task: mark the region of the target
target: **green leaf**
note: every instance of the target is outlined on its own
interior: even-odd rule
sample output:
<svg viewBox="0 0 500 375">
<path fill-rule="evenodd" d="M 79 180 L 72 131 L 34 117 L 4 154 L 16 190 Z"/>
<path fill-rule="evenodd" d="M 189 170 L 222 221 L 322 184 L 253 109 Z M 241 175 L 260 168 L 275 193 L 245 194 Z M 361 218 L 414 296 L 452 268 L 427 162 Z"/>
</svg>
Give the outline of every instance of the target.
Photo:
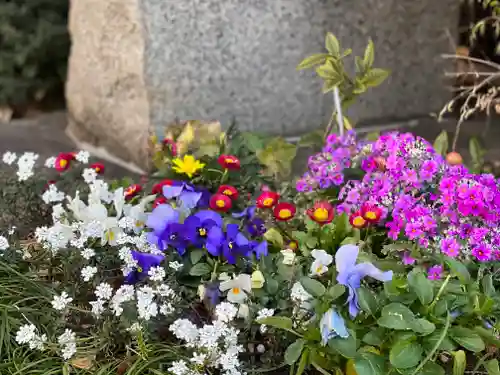
<svg viewBox="0 0 500 375">
<path fill-rule="evenodd" d="M 499 364 L 497 359 L 493 359 L 488 361 L 484 364 L 484 366 L 488 373 L 488 375 L 500 375 L 500 373 Z"/>
<path fill-rule="evenodd" d="M 363 65 L 367 68 L 371 68 L 372 64 L 373 66 L 374 58 L 374 53 L 375 53 L 374 49 L 374 45 L 372 40 L 370 39 L 364 53 L 363 61 Z"/>
<path fill-rule="evenodd" d="M 413 312 L 407 307 L 400 303 L 391 303 L 383 307 L 381 316 L 377 321 L 379 326 L 399 330 L 406 330 L 412 328 L 412 322 L 415 320 Z"/>
<path fill-rule="evenodd" d="M 374 132 L 371 132 L 366 134 L 365 138 L 367 141 L 371 141 L 373 142 L 377 141 L 380 136 L 380 132 L 376 132 L 378 131 Z"/>
<path fill-rule="evenodd" d="M 362 341 L 369 345 L 371 345 L 377 347 L 379 346 L 385 341 L 386 337 L 386 331 L 385 329 L 381 327 L 377 327 L 377 328 L 371 330 L 363 336 Z"/>
<path fill-rule="evenodd" d="M 386 364 L 383 356 L 368 352 L 361 352 L 355 360 L 354 365 L 357 375 L 387 375 Z"/>
<path fill-rule="evenodd" d="M 279 288 L 279 284 L 278 281 L 269 277 L 266 277 L 265 285 L 265 289 L 270 295 L 274 295 L 278 292 Z"/>
<path fill-rule="evenodd" d="M 283 237 L 279 231 L 275 228 L 270 228 L 265 232 L 264 237 L 267 241 L 275 245 L 280 248 L 282 248 L 284 244 L 284 240 Z"/>
<path fill-rule="evenodd" d="M 328 297 L 329 297 L 332 302 L 339 298 L 340 297 L 344 294 L 346 289 L 345 289 L 344 285 L 339 284 L 335 284 L 335 285 L 329 288 L 327 292 Z"/>
<path fill-rule="evenodd" d="M 498 339 L 491 329 L 487 329 L 481 326 L 476 326 L 475 328 L 474 326 L 474 331 L 487 343 L 491 345 L 493 345 L 497 347 L 500 347 L 500 339 Z"/>
<path fill-rule="evenodd" d="M 310 236 L 312 237 L 308 237 L 306 241 L 306 246 L 311 249 L 315 249 L 318 244 L 318 239 L 315 237 L 314 237 Z"/>
<path fill-rule="evenodd" d="M 434 142 L 433 146 L 436 152 L 439 154 L 444 156 L 447 152 L 448 148 L 448 135 L 446 131 L 442 131 L 437 137 Z"/>
<path fill-rule="evenodd" d="M 329 55 L 322 53 L 318 53 L 320 54 L 314 54 L 306 58 L 297 66 L 297 70 L 301 70 L 308 69 L 317 65 L 322 64 L 326 61 L 326 57 Z"/>
<path fill-rule="evenodd" d="M 439 365 L 435 363 L 431 362 L 427 362 L 424 366 L 417 374 L 418 375 L 445 375 L 445 370 Z"/>
<path fill-rule="evenodd" d="M 466 266 L 461 262 L 451 258 L 446 258 L 445 262 L 449 267 L 452 272 L 452 274 L 458 277 L 460 281 L 464 284 L 469 284 L 471 280 L 471 276 Z"/>
<path fill-rule="evenodd" d="M 423 272 L 416 270 L 414 270 L 408 274 L 408 284 L 410 288 L 417 296 L 422 304 L 423 305 L 427 305 L 431 303 L 434 297 L 433 282 L 427 278 Z"/>
<path fill-rule="evenodd" d="M 324 285 L 320 282 L 311 278 L 307 277 L 301 277 L 300 282 L 306 291 L 310 294 L 315 297 L 320 297 L 322 296 L 326 293 L 326 289 Z"/>
<path fill-rule="evenodd" d="M 443 333 L 443 328 L 439 328 L 431 334 L 423 339 L 423 343 L 427 351 L 431 351 L 434 347 L 439 341 Z M 452 351 L 456 349 L 456 345 L 446 336 L 441 342 L 437 350 L 442 351 Z"/>
<path fill-rule="evenodd" d="M 479 352 L 485 349 L 485 345 L 483 341 L 479 335 L 474 331 L 470 329 L 463 327 L 459 327 L 455 326 L 455 327 L 450 328 L 449 333 L 450 337 L 461 346 L 466 349 L 473 352 Z"/>
<path fill-rule="evenodd" d="M 295 375 L 302 375 L 309 361 L 309 350 L 306 346 L 305 350 L 303 350 L 298 367 L 296 372 Z"/>
<path fill-rule="evenodd" d="M 469 151 L 471 155 L 472 161 L 473 166 L 481 166 L 483 163 L 483 151 L 481 146 L 477 138 L 473 137 L 469 139 Z"/>
<path fill-rule="evenodd" d="M 255 153 L 259 150 L 263 149 L 265 145 L 264 141 L 262 138 L 255 134 L 250 132 L 243 132 L 242 131 L 241 136 L 243 139 L 245 146 L 251 151 Z"/>
<path fill-rule="evenodd" d="M 332 349 L 336 351 L 344 357 L 347 358 L 355 358 L 357 352 L 357 348 L 356 339 L 351 335 L 347 338 L 336 337 L 328 341 L 328 346 Z"/>
<path fill-rule="evenodd" d="M 358 303 L 361 309 L 362 310 L 370 315 L 374 316 L 378 309 L 378 306 L 377 301 L 374 294 L 369 289 L 362 287 L 361 286 L 358 290 Z"/>
<path fill-rule="evenodd" d="M 189 274 L 192 276 L 202 276 L 211 273 L 212 269 L 207 263 L 197 263 L 190 269 Z"/>
<path fill-rule="evenodd" d="M 388 77 L 390 73 L 386 70 L 378 68 L 373 68 L 368 71 L 365 75 L 362 80 L 363 84 L 367 87 L 374 87 L 378 86 L 385 81 Z"/>
<path fill-rule="evenodd" d="M 460 350 L 453 353 L 454 360 L 453 365 L 453 375 L 463 375 L 465 371 L 466 367 L 466 356 L 464 350 Z"/>
<path fill-rule="evenodd" d="M 340 45 L 338 40 L 332 33 L 328 32 L 326 36 L 325 45 L 326 48 L 330 54 L 336 57 L 340 56 Z"/>
<path fill-rule="evenodd" d="M 198 263 L 202 258 L 205 254 L 205 251 L 202 249 L 196 249 L 192 251 L 191 251 L 189 255 L 190 257 L 191 263 L 194 265 Z"/>
<path fill-rule="evenodd" d="M 285 361 L 288 365 L 291 365 L 295 363 L 300 357 L 304 348 L 305 342 L 305 340 L 301 339 L 297 339 L 294 343 L 290 344 L 286 350 L 284 355 Z"/>
<path fill-rule="evenodd" d="M 495 295 L 496 291 L 494 286 L 493 283 L 492 275 L 490 273 L 489 275 L 485 275 L 481 281 L 482 287 L 482 289 L 485 295 L 489 297 L 493 297 Z"/>
<path fill-rule="evenodd" d="M 419 333 L 423 335 L 428 335 L 434 332 L 436 328 L 434 324 L 427 320 L 422 318 L 420 319 L 416 319 L 411 323 L 411 327 L 413 331 Z"/>
<path fill-rule="evenodd" d="M 418 365 L 422 357 L 423 348 L 417 343 L 409 341 L 397 341 L 392 347 L 389 354 L 389 360 L 393 366 L 399 369 L 406 369 L 414 367 Z"/>
<path fill-rule="evenodd" d="M 257 323 L 281 329 L 288 330 L 292 330 L 293 326 L 293 323 L 291 319 L 287 317 L 279 316 L 273 316 L 257 320 Z"/>
<path fill-rule="evenodd" d="M 315 131 L 304 134 L 300 139 L 298 143 L 299 148 L 300 147 L 313 147 L 322 146 L 324 143 L 324 129 L 320 129 Z"/>
<path fill-rule="evenodd" d="M 340 82 L 341 78 L 341 77 L 330 62 L 326 61 L 325 63 L 321 65 L 316 68 L 316 73 L 322 78 L 330 80 L 334 82 Z"/>
</svg>

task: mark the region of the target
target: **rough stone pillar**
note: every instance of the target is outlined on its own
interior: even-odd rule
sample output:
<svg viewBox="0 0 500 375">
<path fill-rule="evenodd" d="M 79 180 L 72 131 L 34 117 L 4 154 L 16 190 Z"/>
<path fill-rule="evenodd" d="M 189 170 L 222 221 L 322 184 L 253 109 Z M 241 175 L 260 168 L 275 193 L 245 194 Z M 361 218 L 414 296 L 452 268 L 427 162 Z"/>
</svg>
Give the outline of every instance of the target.
<svg viewBox="0 0 500 375">
<path fill-rule="evenodd" d="M 332 98 L 321 94 L 321 81 L 311 72 L 297 72 L 294 67 L 307 55 L 322 51 L 326 32 L 330 31 L 339 37 L 342 44 L 361 54 L 370 36 L 376 45 L 376 65 L 392 70 L 391 78 L 379 88 L 372 91 L 354 107 L 351 113 L 355 119 L 399 118 L 436 111 L 448 98 L 441 79 L 445 64 L 438 54 L 450 51 L 451 45 L 445 33 L 447 28 L 455 36 L 458 23 L 456 0 L 198 0 L 72 0 L 71 31 L 73 42 L 67 93 L 69 110 L 72 117 L 71 131 L 106 147 L 112 152 L 142 165 L 144 155 L 138 151 L 145 141 L 148 128 L 158 129 L 176 119 L 220 120 L 225 126 L 234 118 L 239 126 L 244 129 L 291 135 L 311 130 L 325 123 L 331 111 Z"/>
</svg>

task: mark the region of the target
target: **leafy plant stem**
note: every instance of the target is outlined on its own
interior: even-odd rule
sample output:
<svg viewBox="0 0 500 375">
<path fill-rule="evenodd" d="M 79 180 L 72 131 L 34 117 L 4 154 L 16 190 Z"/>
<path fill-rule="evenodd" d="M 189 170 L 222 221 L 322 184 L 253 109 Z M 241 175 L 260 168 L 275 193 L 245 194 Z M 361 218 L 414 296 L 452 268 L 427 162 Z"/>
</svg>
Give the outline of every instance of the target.
<svg viewBox="0 0 500 375">
<path fill-rule="evenodd" d="M 436 304 L 439 300 L 440 297 L 444 291 L 451 278 L 451 275 L 448 275 L 441 286 L 436 296 L 432 302 L 429 306 L 428 311 L 432 310 L 432 309 Z"/>
</svg>

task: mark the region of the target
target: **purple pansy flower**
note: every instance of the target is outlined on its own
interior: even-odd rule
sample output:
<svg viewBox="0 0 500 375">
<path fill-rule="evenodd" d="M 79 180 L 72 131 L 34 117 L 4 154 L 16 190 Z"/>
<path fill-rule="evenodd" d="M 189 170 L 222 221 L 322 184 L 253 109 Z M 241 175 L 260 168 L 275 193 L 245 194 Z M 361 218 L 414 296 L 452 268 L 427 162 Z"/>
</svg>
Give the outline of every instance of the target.
<svg viewBox="0 0 500 375">
<path fill-rule="evenodd" d="M 163 195 L 168 199 L 177 198 L 180 202 L 182 209 L 190 210 L 196 207 L 202 196 L 202 192 L 197 192 L 192 186 L 183 182 L 179 183 L 178 182 L 171 186 L 163 186 Z"/>
<path fill-rule="evenodd" d="M 132 257 L 136 262 L 136 265 L 133 269 L 125 278 L 125 284 L 134 284 L 146 278 L 150 269 L 154 267 L 158 267 L 165 258 L 163 255 L 157 255 L 149 253 L 143 253 L 136 251 L 131 251 Z"/>
<path fill-rule="evenodd" d="M 208 234 L 206 245 L 207 250 L 211 255 L 216 256 L 223 255 L 226 260 L 231 264 L 235 264 L 237 255 L 247 256 L 250 250 L 250 244 L 247 238 L 240 232 L 237 224 L 228 224 L 226 228 L 226 233 L 224 234 L 221 228 L 216 226 L 211 228 Z"/>
<path fill-rule="evenodd" d="M 264 235 L 267 230 L 265 226 L 265 221 L 260 218 L 255 218 L 251 220 L 246 224 L 246 228 L 249 234 L 254 237 L 259 237 L 263 235 Z"/>
<path fill-rule="evenodd" d="M 259 261 L 261 257 L 264 257 L 268 255 L 268 245 L 267 241 L 257 242 L 259 241 L 251 241 L 249 246 L 250 246 L 251 251 L 254 252 L 255 256 Z"/>
<path fill-rule="evenodd" d="M 180 256 L 184 254 L 189 243 L 188 239 L 186 238 L 185 229 L 185 225 L 180 223 L 172 223 L 167 226 L 160 239 L 165 244 L 169 245 L 177 250 Z"/>
<path fill-rule="evenodd" d="M 233 213 L 232 216 L 235 218 L 243 218 L 249 220 L 253 219 L 255 215 L 256 210 L 256 206 L 252 205 L 252 206 L 247 207 L 241 212 L 237 213 Z"/>
<path fill-rule="evenodd" d="M 146 222 L 146 226 L 153 230 L 147 234 L 149 242 L 157 246 L 161 250 L 165 250 L 168 244 L 162 238 L 168 226 L 174 223 L 179 223 L 179 212 L 174 209 L 173 207 L 168 204 L 160 204 L 149 214 Z"/>
<path fill-rule="evenodd" d="M 337 282 L 347 287 L 349 292 L 349 295 L 347 301 L 349 305 L 349 312 L 352 318 L 356 317 L 359 312 L 357 289 L 361 286 L 361 281 L 365 276 L 369 276 L 377 280 L 385 282 L 392 280 L 393 273 L 390 271 L 384 272 L 379 269 L 369 262 L 358 264 L 356 262 L 359 252 L 359 247 L 354 245 L 344 245 L 339 248 L 335 255 L 336 268 L 338 273 L 337 276 Z"/>
<path fill-rule="evenodd" d="M 220 215 L 214 211 L 208 210 L 198 211 L 196 214 L 190 216 L 186 219 L 184 223 L 185 229 L 185 235 L 188 240 L 195 246 L 199 247 L 203 247 L 207 240 L 210 229 L 215 226 L 222 227 L 223 221 Z"/>
</svg>

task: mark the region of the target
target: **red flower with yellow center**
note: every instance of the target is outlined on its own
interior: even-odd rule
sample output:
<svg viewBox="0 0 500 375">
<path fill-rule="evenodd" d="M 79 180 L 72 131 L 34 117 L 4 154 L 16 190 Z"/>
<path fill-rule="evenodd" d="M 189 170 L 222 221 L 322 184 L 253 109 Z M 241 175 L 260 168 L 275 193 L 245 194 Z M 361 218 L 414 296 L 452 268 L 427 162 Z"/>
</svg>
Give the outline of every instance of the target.
<svg viewBox="0 0 500 375">
<path fill-rule="evenodd" d="M 237 199 L 239 195 L 239 194 L 236 188 L 230 185 L 221 185 L 218 189 L 217 193 L 225 195 L 231 198 L 232 199 Z"/>
<path fill-rule="evenodd" d="M 329 202 L 323 201 L 321 202 L 316 202 L 313 207 L 306 211 L 307 215 L 313 220 L 321 225 L 329 223 L 333 220 L 334 216 L 334 208 Z"/>
<path fill-rule="evenodd" d="M 230 170 L 239 170 L 240 168 L 240 161 L 236 156 L 232 155 L 226 155 L 224 154 L 219 156 L 218 161 L 222 168 Z"/>
<path fill-rule="evenodd" d="M 134 184 L 128 187 L 124 190 L 124 194 L 126 199 L 130 199 L 137 195 L 138 193 L 142 191 L 142 186 L 137 184 Z"/>
<path fill-rule="evenodd" d="M 232 206 L 232 202 L 230 198 L 226 195 L 218 193 L 215 193 L 210 199 L 209 205 L 212 210 L 222 212 L 227 212 Z"/>
<path fill-rule="evenodd" d="M 173 140 L 169 138 L 165 138 L 162 142 L 163 146 L 167 148 L 169 150 L 171 155 L 175 157 L 176 155 L 177 157 L 177 146 L 174 140 Z"/>
<path fill-rule="evenodd" d="M 364 219 L 370 223 L 375 223 L 379 221 L 382 215 L 382 211 L 380 207 L 374 205 L 372 204 L 366 203 L 362 205 L 361 209 L 361 213 Z"/>
<path fill-rule="evenodd" d="M 274 206 L 277 202 L 279 198 L 279 194 L 275 192 L 267 191 L 265 191 L 258 197 L 256 201 L 257 207 L 262 208 L 270 208 Z"/>
<path fill-rule="evenodd" d="M 359 229 L 363 228 L 367 225 L 367 221 L 364 219 L 362 214 L 361 211 L 358 211 L 354 213 L 349 217 L 349 221 L 352 226 Z"/>
<path fill-rule="evenodd" d="M 105 169 L 104 165 L 101 163 L 98 162 L 91 164 L 90 167 L 91 168 L 95 170 L 97 174 L 101 174 L 104 173 L 104 169 Z"/>
<path fill-rule="evenodd" d="M 164 186 L 172 186 L 173 182 L 172 180 L 166 179 L 155 184 L 152 189 L 152 194 L 161 194 Z"/>
<path fill-rule="evenodd" d="M 70 153 L 60 153 L 56 158 L 54 166 L 55 168 L 58 172 L 62 172 L 66 170 L 70 167 L 70 161 L 74 159 L 74 156 Z"/>
<path fill-rule="evenodd" d="M 282 203 L 278 203 L 274 209 L 274 216 L 277 220 L 282 221 L 287 221 L 291 219 L 295 216 L 296 211 L 296 207 L 293 204 L 285 202 L 280 202 Z"/>
<path fill-rule="evenodd" d="M 163 196 L 159 196 L 161 197 L 156 198 L 154 202 L 153 203 L 153 208 L 155 208 L 159 205 L 161 204 L 165 204 L 167 203 L 167 199 Z"/>
</svg>

